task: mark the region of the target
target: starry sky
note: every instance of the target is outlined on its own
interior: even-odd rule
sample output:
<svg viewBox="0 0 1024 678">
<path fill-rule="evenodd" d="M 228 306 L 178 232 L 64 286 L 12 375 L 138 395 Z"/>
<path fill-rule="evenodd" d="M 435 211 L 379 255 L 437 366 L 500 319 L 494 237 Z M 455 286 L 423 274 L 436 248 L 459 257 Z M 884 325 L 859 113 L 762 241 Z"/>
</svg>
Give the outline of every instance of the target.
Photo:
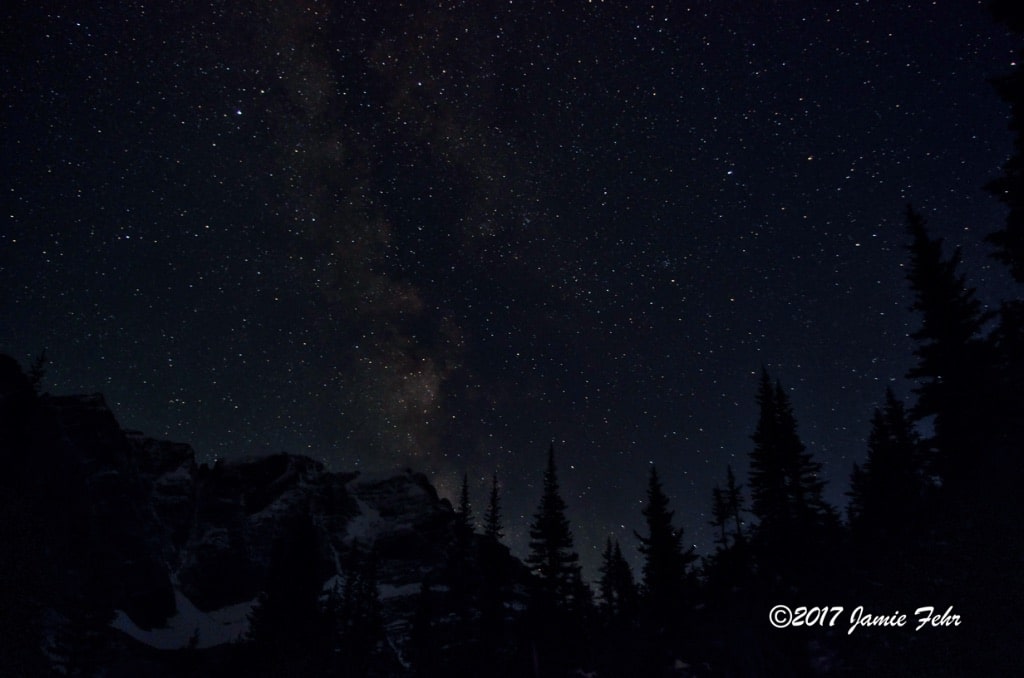
<svg viewBox="0 0 1024 678">
<path fill-rule="evenodd" d="M 157 2 L 3 3 L 3 227 L 0 233 L 0 348 L 27 365 L 44 347 L 51 358 L 44 387 L 53 393 L 103 392 L 123 426 L 194 445 L 200 462 L 281 451 L 311 455 L 335 470 L 421 469 L 451 498 L 466 471 L 479 513 L 493 472 L 500 476 L 509 543 L 523 556 L 549 442 L 553 441 L 576 540 L 590 576 L 607 534 L 632 552 L 651 462 L 656 464 L 687 542 L 708 553 L 711 488 L 731 465 L 744 477 L 756 418 L 754 394 L 762 365 L 790 391 L 803 440 L 824 465 L 830 501 L 843 507 L 850 465 L 863 459 L 870 415 L 889 385 L 906 397 L 915 323 L 905 280 L 904 208 L 911 202 L 950 245 L 964 245 L 965 272 L 990 304 L 1010 285 L 981 239 L 1002 224 L 1005 210 L 982 189 L 1012 151 L 1007 112 L 988 80 L 1009 70 L 1016 44 L 977 2 L 748 0 L 728 2 L 362 2 L 161 0 Z"/>
</svg>

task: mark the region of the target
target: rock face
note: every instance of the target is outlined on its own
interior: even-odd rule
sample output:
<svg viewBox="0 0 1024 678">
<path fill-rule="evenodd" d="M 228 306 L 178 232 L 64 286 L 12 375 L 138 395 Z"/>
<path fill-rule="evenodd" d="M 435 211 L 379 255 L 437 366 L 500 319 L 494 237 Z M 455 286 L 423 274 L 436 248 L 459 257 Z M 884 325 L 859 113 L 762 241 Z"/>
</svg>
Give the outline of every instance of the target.
<svg viewBox="0 0 1024 678">
<path fill-rule="evenodd" d="M 454 542 L 454 512 L 423 475 L 407 471 L 391 477 L 368 478 L 356 473 L 332 473 L 310 458 L 284 454 L 199 466 L 189 445 L 155 440 L 136 432 L 123 431 L 100 395 L 63 397 L 37 396 L 12 378 L 1 384 L 4 456 L 8 460 L 30 459 L 18 471 L 30 487 L 45 488 L 37 502 L 52 512 L 36 529 L 47 532 L 45 551 L 60 556 L 60 565 L 48 564 L 48 576 L 57 578 L 60 594 L 39 602 L 58 610 L 57 619 L 73 616 L 61 610 L 87 590 L 91 607 L 109 610 L 116 628 L 146 645 L 162 648 L 207 647 L 239 638 L 246 629 L 245 613 L 266 588 L 275 545 L 298 516 L 311 521 L 317 534 L 317 567 L 325 591 L 345 580 L 365 552 L 372 547 L 378 563 L 377 577 L 387 639 L 397 665 L 404 664 L 421 586 L 440 582 Z M 171 629 L 187 614 L 209 620 L 220 619 L 227 632 L 196 638 Z M 508 568 L 525 571 L 505 550 Z M 22 564 L 15 562 L 8 568 L 17 573 Z"/>
</svg>

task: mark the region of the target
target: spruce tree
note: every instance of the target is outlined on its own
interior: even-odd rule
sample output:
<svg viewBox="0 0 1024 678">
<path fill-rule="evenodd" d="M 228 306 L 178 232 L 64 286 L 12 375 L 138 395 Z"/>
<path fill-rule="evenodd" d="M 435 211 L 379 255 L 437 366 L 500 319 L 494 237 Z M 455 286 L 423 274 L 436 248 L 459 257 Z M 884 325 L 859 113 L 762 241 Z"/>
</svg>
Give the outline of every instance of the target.
<svg viewBox="0 0 1024 678">
<path fill-rule="evenodd" d="M 759 521 L 759 532 L 766 533 L 779 530 L 791 522 L 792 513 L 787 491 L 786 455 L 781 446 L 780 435 L 780 422 L 776 400 L 776 392 L 766 368 L 762 372 L 756 400 L 759 407 L 759 418 L 752 437 L 754 448 L 750 456 L 750 482 L 752 498 L 752 511 Z"/>
<path fill-rule="evenodd" d="M 656 469 L 652 464 L 649 480 L 646 505 L 642 511 L 648 530 L 647 537 L 635 533 L 640 542 L 639 550 L 644 557 L 643 576 L 643 590 L 645 598 L 656 606 L 666 603 L 677 605 L 685 592 L 688 575 L 687 568 L 696 558 L 692 547 L 684 552 L 682 545 L 683 530 L 675 528 L 672 523 L 674 512 L 668 509 L 669 500 L 662 488 Z"/>
<path fill-rule="evenodd" d="M 602 556 L 602 562 L 600 568 L 599 590 L 601 598 L 600 608 L 607 624 L 618 624 L 628 620 L 635 613 L 636 595 L 636 588 L 631 568 L 623 556 L 618 540 L 606 539 L 606 546 Z"/>
<path fill-rule="evenodd" d="M 485 515 L 485 520 L 484 531 L 485 535 L 494 539 L 499 540 L 503 538 L 500 504 L 498 478 L 496 472 L 492 478 L 492 486 L 489 498 L 488 508 Z"/>
<path fill-rule="evenodd" d="M 467 541 L 474 531 L 474 523 L 469 495 L 468 482 L 468 473 L 464 473 L 461 486 L 459 506 L 455 513 L 456 522 L 455 527 L 458 538 L 462 541 Z"/>
<path fill-rule="evenodd" d="M 651 647 L 646 651 L 652 663 L 646 670 L 661 672 L 666 667 L 689 640 L 684 633 L 692 625 L 695 602 L 695 580 L 688 567 L 696 560 L 693 547 L 684 550 L 682 544 L 683 531 L 673 526 L 673 511 L 668 509 L 669 500 L 662 487 L 655 466 L 651 466 L 646 505 L 642 511 L 647 527 L 646 537 L 634 532 L 640 543 L 639 549 L 644 558 L 641 589 L 642 619 Z"/>
<path fill-rule="evenodd" d="M 715 540 L 716 545 L 725 549 L 728 545 L 726 526 L 729 520 L 728 515 L 728 509 L 722 489 L 716 484 L 712 489 L 712 518 L 710 525 L 718 531 Z"/>
<path fill-rule="evenodd" d="M 722 548 L 728 548 L 730 544 L 730 538 L 729 529 L 732 528 L 732 543 L 736 543 L 742 540 L 742 520 L 740 514 L 742 510 L 742 486 L 736 484 L 736 480 L 730 464 L 728 464 L 726 486 L 723 490 L 716 484 L 712 491 L 712 519 L 710 523 L 718 532 L 716 543 Z"/>
<path fill-rule="evenodd" d="M 875 410 L 868 442 L 868 455 L 863 467 L 855 464 L 851 476 L 850 502 L 848 512 L 851 526 L 877 537 L 882 533 L 899 534 L 911 527 L 911 518 L 922 504 L 927 486 L 926 474 L 921 459 L 919 437 L 901 401 L 896 398 L 891 389 L 887 389 L 885 407 Z"/>
<path fill-rule="evenodd" d="M 727 479 L 725 493 L 726 504 L 728 508 L 728 512 L 732 516 L 735 528 L 734 539 L 734 543 L 742 541 L 743 536 L 741 512 L 744 511 L 742 493 L 743 485 L 737 485 L 731 465 L 727 465 Z"/>
<path fill-rule="evenodd" d="M 44 348 L 33 362 L 29 371 L 29 379 L 33 389 L 36 393 L 40 392 L 42 383 L 46 373 L 46 366 L 49 361 Z"/>
<path fill-rule="evenodd" d="M 711 526 L 717 531 L 715 552 L 703 559 L 702 575 L 708 591 L 724 597 L 731 597 L 748 582 L 751 564 L 749 560 L 748 544 L 743 529 L 743 523 L 741 515 L 745 510 L 742 492 L 743 486 L 738 484 L 730 464 L 727 468 L 725 487 L 715 486 L 712 491 L 712 515 Z"/>
<path fill-rule="evenodd" d="M 1002 175 L 991 182 L 985 187 L 1009 208 L 1004 227 L 989 235 L 987 239 L 995 248 L 994 256 L 1007 265 L 1016 281 L 1024 284 L 1024 69 L 1019 58 L 1014 64 L 1010 73 L 994 81 L 997 93 L 1010 107 L 1010 128 L 1014 136 L 1014 152 L 1004 166 Z M 1024 13 L 1016 0 L 990 0 L 989 7 L 994 17 L 1018 34 L 1024 32 Z M 1024 55 L 1024 50 L 1019 50 L 1019 54 Z"/>
<path fill-rule="evenodd" d="M 991 393 L 989 412 L 993 431 L 990 442 L 995 453 L 988 474 L 995 482 L 987 488 L 992 496 L 1004 494 L 1022 497 L 1017 489 L 1024 481 L 1024 457 L 1020 441 L 1024 439 L 1024 299 L 1018 286 L 1016 298 L 1005 300 L 999 309 L 999 322 L 989 339 L 995 356 L 995 366 L 989 382 Z M 1004 174 L 986 186 L 1009 208 L 1005 225 L 987 238 L 995 247 L 994 257 L 1008 266 L 1010 273 L 1018 283 L 1024 284 L 1024 66 L 1024 49 L 1020 42 L 1024 29 L 1024 10 L 1016 0 L 990 0 L 989 8 L 995 19 L 1003 23 L 1016 34 L 1018 57 L 1008 74 L 995 80 L 996 91 L 1010 107 L 1010 129 L 1014 135 L 1013 153 L 1004 167 Z M 1011 522 L 1021 523 L 1015 516 L 1019 509 L 1005 512 Z"/>
<path fill-rule="evenodd" d="M 599 570 L 601 575 L 598 586 L 601 598 L 601 610 L 608 616 L 615 616 L 617 609 L 617 604 L 613 582 L 613 546 L 611 537 L 607 537 L 605 549 L 602 554 L 602 563 Z"/>
<path fill-rule="evenodd" d="M 911 259 L 907 277 L 914 295 L 912 309 L 920 314 L 921 327 L 910 336 L 918 343 L 915 352 L 917 363 L 906 375 L 919 383 L 915 391 L 918 399 L 912 415 L 919 420 L 933 417 L 934 436 L 929 441 L 936 457 L 936 469 L 944 484 L 956 495 L 976 483 L 974 454 L 984 451 L 987 441 L 982 438 L 990 429 L 988 420 L 993 409 L 984 377 L 992 371 L 990 349 L 981 338 L 982 327 L 992 316 L 982 310 L 981 304 L 958 270 L 961 255 L 958 247 L 948 260 L 943 257 L 941 239 L 932 238 L 927 231 L 922 217 L 908 207 L 907 228 L 912 240 L 909 248 Z"/>
<path fill-rule="evenodd" d="M 541 594 L 549 602 L 556 604 L 566 604 L 572 600 L 574 578 L 579 571 L 578 556 L 574 549 L 570 525 L 565 513 L 566 505 L 560 494 L 553 445 L 549 449 L 547 465 L 543 479 L 543 491 L 540 504 L 530 528 L 530 551 L 527 561 L 537 578 Z"/>
<path fill-rule="evenodd" d="M 822 473 L 822 466 L 801 441 L 797 432 L 797 424 L 789 398 L 781 384 L 776 382 L 775 405 L 778 417 L 780 451 L 785 458 L 787 483 L 791 495 L 790 500 L 799 525 L 813 529 L 828 529 L 836 526 L 837 520 L 834 509 L 825 501 L 823 495 L 825 483 Z"/>
<path fill-rule="evenodd" d="M 752 438 L 755 444 L 751 453 L 749 483 L 753 502 L 752 511 L 758 520 L 754 535 L 759 553 L 762 572 L 769 577 L 785 576 L 799 578 L 798 570 L 810 564 L 806 555 L 819 549 L 836 534 L 838 519 L 833 508 L 824 500 L 821 466 L 803 444 L 797 431 L 797 424 L 789 398 L 779 382 L 773 386 L 767 371 L 763 369 L 757 399 L 760 409 L 758 423 Z"/>
<path fill-rule="evenodd" d="M 549 449 L 546 469 L 544 475 L 541 501 L 530 528 L 530 550 L 527 561 L 535 577 L 528 616 L 531 651 L 536 659 L 536 666 L 543 675 L 565 675 L 573 665 L 579 666 L 583 659 L 589 635 L 591 595 L 581 577 L 578 555 L 575 551 L 569 522 L 565 515 L 566 506 L 560 494 L 553 445 Z"/>
<path fill-rule="evenodd" d="M 641 638 L 637 637 L 638 605 L 637 591 L 631 568 L 623 556 L 619 542 L 608 537 L 600 568 L 599 591 L 601 598 L 599 610 L 600 624 L 600 641 L 597 654 L 600 658 L 599 662 L 601 675 L 641 675 L 644 662 L 637 662 L 636 652 L 643 651 Z"/>
<path fill-rule="evenodd" d="M 623 555 L 619 542 L 615 540 L 611 561 L 612 565 L 612 581 L 620 612 L 624 619 L 629 620 L 636 614 L 637 592 L 636 585 L 632 570 L 628 562 Z"/>
<path fill-rule="evenodd" d="M 479 597 L 480 618 L 479 622 L 482 650 L 485 654 L 498 649 L 504 624 L 505 589 L 511 585 L 507 564 L 508 550 L 499 540 L 503 537 L 500 510 L 498 479 L 496 472 L 492 477 L 492 485 L 484 525 L 485 539 L 479 542 L 479 563 L 481 578 Z"/>
<path fill-rule="evenodd" d="M 446 596 L 447 602 L 458 620 L 459 636 L 462 640 L 461 654 L 466 654 L 465 644 L 471 634 L 472 623 L 477 607 L 475 603 L 478 583 L 475 576 L 479 566 L 477 549 L 473 548 L 474 526 L 468 486 L 468 474 L 464 473 L 460 493 L 459 505 L 455 512 L 454 531 L 454 547 L 447 554 L 446 575 L 448 590 Z"/>
</svg>

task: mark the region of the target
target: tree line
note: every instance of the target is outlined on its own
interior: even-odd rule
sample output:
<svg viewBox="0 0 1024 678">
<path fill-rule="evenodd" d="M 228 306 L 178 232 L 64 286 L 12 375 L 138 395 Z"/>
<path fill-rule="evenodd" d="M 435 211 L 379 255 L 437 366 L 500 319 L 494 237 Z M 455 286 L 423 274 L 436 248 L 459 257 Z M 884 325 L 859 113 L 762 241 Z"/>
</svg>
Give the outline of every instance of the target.
<svg viewBox="0 0 1024 678">
<path fill-rule="evenodd" d="M 508 567 L 497 477 L 493 478 L 481 534 L 476 532 L 467 476 L 462 481 L 445 574 L 422 588 L 405 669 L 417 675 L 567 676 L 590 672 L 603 676 L 717 675 L 817 675 L 871 670 L 886 676 L 929 671 L 999 675 L 1021 665 L 1020 624 L 1012 615 L 1024 598 L 1016 571 L 1022 561 L 1021 516 L 1024 332 L 1020 300 L 1005 301 L 998 310 L 986 312 L 959 270 L 960 250 L 945 253 L 942 241 L 930 235 L 922 217 L 909 208 L 906 215 L 909 263 L 907 276 L 920 325 L 913 335 L 916 361 L 905 375 L 917 384 L 909 407 L 888 390 L 872 417 L 865 461 L 852 466 L 845 516 L 825 500 L 821 465 L 800 438 L 796 416 L 786 388 L 762 368 L 755 396 L 758 405 L 745 488 L 729 465 L 710 498 L 715 550 L 702 559 L 683 544 L 683 526 L 677 521 L 655 465 L 650 467 L 642 531 L 635 534 L 643 568 L 634 574 L 619 542 L 607 539 L 595 588 L 584 580 L 559 484 L 554 446 L 549 447 L 539 504 L 530 524 L 525 578 Z M 953 606 L 967 622 L 962 628 L 915 635 L 908 629 L 859 628 L 852 633 L 849 618 L 824 628 L 777 628 L 769 622 L 768 611 L 779 603 L 891 613 L 923 606 Z M 345 643 L 360 622 L 360 643 L 336 654 L 346 660 L 351 675 L 385 675 L 383 635 L 379 613 L 353 612 L 358 604 L 337 605 L 335 643 Z M 380 609 L 372 591 L 362 596 L 362 609 Z M 380 651 L 375 665 L 365 653 L 374 646 Z M 252 631 L 258 640 L 261 624 L 257 616 Z"/>
<path fill-rule="evenodd" d="M 273 547 L 268 583 L 251 616 L 247 642 L 204 655 L 194 647 L 176 660 L 184 670 L 243 665 L 250 675 L 362 675 L 621 676 L 704 675 L 741 676 L 850 674 L 870 669 L 880 675 L 1010 675 L 1024 663 L 1018 614 L 1024 601 L 1018 570 L 1024 559 L 1024 297 L 1019 294 L 987 310 L 960 269 L 961 253 L 931 234 L 921 214 L 906 211 L 907 279 L 919 325 L 913 333 L 914 361 L 905 375 L 915 386 L 908 404 L 887 389 L 872 416 L 865 461 L 852 465 L 845 513 L 825 501 L 821 464 L 802 441 L 792 402 L 781 381 L 762 368 L 756 387 L 757 419 L 753 422 L 745 485 L 729 465 L 709 497 L 714 550 L 701 558 L 683 543 L 684 525 L 676 518 L 656 467 L 650 467 L 641 531 L 634 534 L 643 566 L 634 573 L 621 543 L 610 538 L 605 543 L 597 582 L 585 582 L 560 490 L 554 446 L 548 450 L 540 501 L 529 527 L 529 552 L 524 564 L 511 557 L 504 538 L 499 481 L 494 475 L 479 533 L 465 474 L 442 569 L 423 578 L 405 648 L 392 647 L 379 590 L 378 556 L 373 544 L 356 546 L 343 564 L 344 579 L 325 594 L 318 533 L 310 516 L 298 516 Z M 813 628 L 775 628 L 767 613 L 778 604 L 866 610 L 877 614 L 910 613 L 919 606 L 953 607 L 965 623 L 956 629 L 924 631 L 867 627 L 849 631 L 849 621 Z M 5 513 L 25 505 L 28 522 L 5 524 L 4 539 L 25 554 L 33 549 L 34 535 L 60 530 L 81 534 L 40 498 L 58 491 L 35 492 L 16 478 L 44 478 L 42 459 L 14 457 L 3 495 Z M 989 238 L 1018 285 L 1024 283 L 1024 211 L 1015 207 L 1023 189 L 1015 184 L 1024 174 L 1024 102 L 1014 107 L 1018 143 L 1004 179 L 992 183 L 992 191 L 1012 206 L 1006 227 Z M 78 666 L 103 666 L 104 645 L 97 635 L 110 621 L 97 603 L 71 606 L 51 652 Z M 11 359 L 4 363 L 3 423 L 13 450 L 31 446 L 16 435 L 31 417 L 17 408 L 35 400 L 46 368 L 42 353 L 26 376 Z M 46 559 L 0 558 L 0 570 L 48 600 L 45 580 L 22 563 Z M 22 619 L 38 615 L 38 601 L 16 596 L 0 620 L 10 639 L 24 635 Z M 2 652 L 9 666 L 43 667 L 37 653 L 7 649 Z M 61 507 L 86 501 L 68 488 Z M 1003 93 L 1021 93 L 1003 83 Z"/>
<path fill-rule="evenodd" d="M 988 310 L 961 271 L 961 253 L 930 233 L 923 216 L 908 206 L 905 217 L 908 258 L 907 277 L 919 326 L 913 333 L 914 361 L 904 376 L 914 384 L 912 402 L 904 403 L 888 388 L 872 416 L 865 461 L 852 465 L 845 515 L 825 501 L 821 465 L 800 438 L 796 416 L 784 385 L 763 369 L 757 387 L 758 418 L 753 428 L 746 487 L 739 484 L 730 465 L 710 498 L 715 551 L 702 559 L 682 545 L 683 527 L 677 523 L 655 467 L 651 467 L 643 516 L 646 532 L 636 534 L 643 565 L 635 575 L 617 540 L 607 539 L 595 591 L 583 581 L 564 502 L 560 495 L 553 447 L 549 451 L 540 503 L 529 528 L 530 593 L 517 638 L 520 661 L 510 675 L 567 675 L 574 671 L 594 671 L 599 675 L 817 675 L 870 669 L 885 676 L 916 673 L 1009 675 L 1024 662 L 1019 640 L 1024 627 L 1016 617 L 1024 596 L 1017 570 L 1024 559 L 1022 487 L 1024 483 L 1024 301 L 1019 288 Z M 968 622 L 945 635 L 831 626 L 827 629 L 777 629 L 768 622 L 768 609 L 778 603 L 911 613 L 916 606 L 954 606 Z M 1024 283 L 1024 81 L 1019 68 L 996 85 L 1011 107 L 1015 149 L 1004 173 L 987 187 L 1010 208 L 1006 225 L 988 237 L 995 259 L 1006 265 L 1017 286 Z M 1017 31 L 1024 27 L 1022 11 L 997 2 L 993 11 Z M 464 479 L 458 516 L 468 530 L 469 498 Z M 486 540 L 501 539 L 489 518 Z M 496 479 L 489 517 L 498 505 Z"/>
</svg>

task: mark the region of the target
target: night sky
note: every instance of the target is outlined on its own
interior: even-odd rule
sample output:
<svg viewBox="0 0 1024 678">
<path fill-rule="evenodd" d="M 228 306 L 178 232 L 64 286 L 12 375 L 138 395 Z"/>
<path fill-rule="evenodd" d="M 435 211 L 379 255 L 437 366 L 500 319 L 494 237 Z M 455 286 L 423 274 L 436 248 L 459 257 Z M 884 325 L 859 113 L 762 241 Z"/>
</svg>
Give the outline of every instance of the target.
<svg viewBox="0 0 1024 678">
<path fill-rule="evenodd" d="M 754 396 L 762 365 L 789 389 L 804 442 L 824 465 L 830 501 L 842 507 L 851 463 L 864 459 L 870 415 L 889 385 L 906 397 L 915 321 L 905 280 L 904 207 L 911 202 L 950 245 L 964 245 L 965 271 L 989 303 L 1000 299 L 1008 278 L 981 240 L 1005 219 L 1003 206 L 982 190 L 1012 151 L 1006 110 L 988 80 L 1009 70 L 1015 44 L 977 2 L 694 1 L 628 6 L 620 2 L 161 2 L 3 3 L 3 226 L 0 236 L 0 348 L 27 365 L 44 347 L 51 359 L 44 387 L 52 393 L 103 392 L 124 427 L 193 445 L 201 462 L 281 451 L 311 455 L 335 470 L 412 468 L 426 472 L 444 496 L 454 497 L 466 470 L 479 515 L 493 471 L 501 478 L 508 542 L 523 556 L 549 442 L 555 441 L 562 491 L 589 577 L 609 533 L 633 553 L 650 462 L 656 463 L 687 541 L 708 553 L 711 490 L 730 462 L 744 478 L 756 415 Z"/>
</svg>

